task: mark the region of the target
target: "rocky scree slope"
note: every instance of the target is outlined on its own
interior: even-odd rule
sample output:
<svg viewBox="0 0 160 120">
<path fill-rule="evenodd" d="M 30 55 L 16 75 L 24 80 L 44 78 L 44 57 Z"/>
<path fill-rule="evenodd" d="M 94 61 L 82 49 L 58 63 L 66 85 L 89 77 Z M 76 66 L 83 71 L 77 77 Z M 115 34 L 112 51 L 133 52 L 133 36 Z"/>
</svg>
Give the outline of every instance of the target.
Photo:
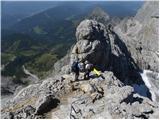
<svg viewBox="0 0 160 120">
<path fill-rule="evenodd" d="M 121 66 L 119 67 L 119 71 L 115 71 L 114 62 L 110 65 L 110 61 L 114 59 L 113 54 L 118 56 L 121 63 L 117 64 L 118 65 L 127 62 L 126 67 L 128 69 L 128 65 L 132 65 L 130 58 L 125 48 L 122 49 L 119 45 L 123 44 L 117 38 L 116 34 L 111 32 L 109 33 L 106 31 L 104 25 L 96 21 L 92 20 L 84 20 L 78 25 L 76 32 L 77 43 L 72 47 L 71 53 L 62 60 L 66 61 L 60 72 L 55 76 L 44 80 L 40 83 L 30 85 L 22 90 L 11 100 L 7 102 L 5 106 L 1 110 L 2 118 L 15 118 L 19 119 L 24 118 L 158 118 L 158 104 L 147 97 L 142 96 L 135 92 L 132 86 L 126 84 L 128 80 L 122 80 L 125 75 L 122 78 L 118 72 L 124 73 L 120 70 L 124 68 Z M 83 80 L 80 74 L 80 81 L 73 81 L 73 76 L 70 72 L 70 65 L 76 57 L 82 60 L 87 60 L 95 64 L 96 68 L 103 70 L 102 74 L 105 78 L 105 80 L 101 80 L 99 77 L 93 76 L 88 80 Z M 135 77 L 135 79 L 139 84 L 140 79 Z M 76 49 L 78 49 L 78 55 L 75 54 Z M 130 84 L 135 81 L 130 80 L 131 82 Z"/>
<path fill-rule="evenodd" d="M 73 79 L 71 75 L 63 75 L 63 78 L 50 78 L 46 80 L 39 84 L 35 84 L 31 85 L 24 89 L 19 93 L 1 110 L 2 114 L 2 118 L 15 118 L 19 119 L 24 118 L 45 118 L 49 115 L 49 118 L 158 118 L 158 106 L 153 102 L 149 99 L 138 94 L 134 92 L 133 88 L 130 86 L 124 86 L 122 82 L 115 77 L 112 72 L 106 71 L 108 72 L 103 73 L 105 80 L 98 80 L 98 78 L 91 79 L 88 81 L 82 81 L 71 83 Z M 66 102 L 67 103 L 63 104 L 63 98 L 66 97 Z"/>
</svg>

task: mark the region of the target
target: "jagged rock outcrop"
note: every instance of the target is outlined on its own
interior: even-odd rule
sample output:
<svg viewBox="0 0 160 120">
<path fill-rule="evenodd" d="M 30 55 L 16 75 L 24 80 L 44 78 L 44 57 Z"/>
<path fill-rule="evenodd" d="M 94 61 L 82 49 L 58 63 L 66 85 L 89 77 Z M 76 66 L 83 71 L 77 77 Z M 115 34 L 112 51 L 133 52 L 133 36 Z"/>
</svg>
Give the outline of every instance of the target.
<svg viewBox="0 0 160 120">
<path fill-rule="evenodd" d="M 132 57 L 138 66 L 142 69 L 148 69 L 153 71 L 158 72 L 158 60 L 159 56 L 158 45 L 158 22 L 159 18 L 158 9 L 159 11 L 158 1 L 147 1 L 149 2 L 145 2 L 145 3 L 141 9 L 140 9 L 135 17 L 128 19 L 126 19 L 119 24 L 121 25 L 116 26 L 114 30 L 116 30 L 115 31 L 123 42 L 125 43 Z"/>
<path fill-rule="evenodd" d="M 158 80 L 155 74 L 157 71 L 157 75 L 159 71 L 159 65 L 158 67 L 159 61 L 159 51 L 158 40 L 159 42 L 158 35 L 159 37 L 158 28 L 159 14 L 158 9 L 159 11 L 158 1 L 146 1 L 142 7 L 138 12 L 135 17 L 129 18 L 124 19 L 121 23 L 114 28 L 114 30 L 117 35 L 126 46 L 131 57 L 138 69 L 142 70 L 138 72 L 142 73 L 140 74 L 145 74 L 145 76 L 144 78 L 142 75 L 145 84 L 149 89 L 151 92 L 152 99 L 154 99 L 154 101 L 158 102 L 159 95 L 155 92 L 157 88 L 156 85 L 158 82 Z M 145 70 L 149 70 L 154 72 L 149 72 L 150 76 L 153 76 L 151 77 L 147 76 L 145 73 Z M 150 85 L 147 84 L 149 83 Z"/>
<path fill-rule="evenodd" d="M 104 25 L 93 20 L 83 20 L 79 25 L 76 30 L 76 36 L 77 42 L 73 48 L 72 52 L 71 53 L 71 64 L 75 59 L 79 58 L 81 60 L 87 60 L 92 63 L 98 68 L 102 68 L 100 69 L 103 70 L 107 67 L 109 62 L 110 48 L 110 42 L 106 32 L 105 27 Z"/>
</svg>

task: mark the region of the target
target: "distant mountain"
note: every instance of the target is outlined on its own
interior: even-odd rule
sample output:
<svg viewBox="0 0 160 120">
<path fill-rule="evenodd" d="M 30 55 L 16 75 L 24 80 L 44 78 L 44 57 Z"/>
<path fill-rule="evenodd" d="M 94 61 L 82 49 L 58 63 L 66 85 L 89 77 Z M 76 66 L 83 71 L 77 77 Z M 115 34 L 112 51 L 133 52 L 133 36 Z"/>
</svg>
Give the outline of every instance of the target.
<svg viewBox="0 0 160 120">
<path fill-rule="evenodd" d="M 90 14 L 88 18 L 91 19 L 104 23 L 107 23 L 109 21 L 110 17 L 102 8 L 98 7 L 94 8 L 92 12 Z"/>
<path fill-rule="evenodd" d="M 143 5 L 144 1 L 118 1 L 120 2 L 116 1 L 106 1 L 98 2 L 100 1 L 95 1 L 94 4 L 94 6 L 99 6 L 106 12 L 111 16 L 113 16 L 111 17 L 115 16 L 123 18 L 122 17 L 130 16 L 134 16 L 137 12 L 138 9 Z"/>
<path fill-rule="evenodd" d="M 20 1 L 22 2 L 18 1 L 2 1 L 1 3 L 2 19 L 2 28 L 7 28 L 12 25 L 24 18 L 35 14 L 39 12 L 43 11 L 49 8 L 57 6 L 60 3 L 56 2 L 53 3 L 49 2 L 45 1 L 47 2 L 38 1 L 40 2 L 30 1 Z"/>
<path fill-rule="evenodd" d="M 50 40 L 57 40 L 57 37 L 59 37 L 63 34 L 61 33 L 69 34 L 64 31 L 65 30 L 69 31 L 67 32 L 71 32 L 73 31 L 69 29 L 74 26 L 75 23 L 74 23 L 76 19 L 79 19 L 82 15 L 82 10 L 76 7 L 72 6 L 59 6 L 47 10 L 43 12 L 37 14 L 33 16 L 27 18 L 17 23 L 10 28 L 11 29 L 19 33 L 22 33 L 32 35 L 30 36 L 35 37 L 35 35 L 37 39 Z M 66 38 L 68 38 L 67 36 Z"/>
<path fill-rule="evenodd" d="M 143 1 L 132 1 L 126 2 L 128 1 L 123 2 L 105 1 L 98 2 L 96 1 L 88 2 L 90 1 L 81 2 L 83 1 L 71 2 L 67 2 L 49 1 L 37 1 L 39 2 L 33 1 L 25 1 L 21 2 L 17 1 L 3 1 L 1 2 L 2 8 L 2 28 L 7 28 L 21 20 L 27 17 L 29 17 L 34 15 L 38 13 L 48 9 L 48 8 L 52 8 L 56 6 L 62 6 L 60 5 L 67 6 L 75 6 L 80 9 L 84 11 L 89 8 L 97 6 L 103 7 L 102 8 L 110 14 L 108 15 L 122 17 L 128 16 L 132 16 L 135 15 L 137 10 L 140 8 L 143 3 Z"/>
</svg>

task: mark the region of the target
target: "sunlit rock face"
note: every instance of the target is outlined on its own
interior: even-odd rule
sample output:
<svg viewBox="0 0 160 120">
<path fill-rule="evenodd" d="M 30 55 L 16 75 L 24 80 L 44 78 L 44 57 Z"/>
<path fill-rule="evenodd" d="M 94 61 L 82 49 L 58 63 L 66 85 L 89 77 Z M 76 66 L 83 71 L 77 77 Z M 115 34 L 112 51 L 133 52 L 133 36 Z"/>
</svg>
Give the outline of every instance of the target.
<svg viewBox="0 0 160 120">
<path fill-rule="evenodd" d="M 110 41 L 106 31 L 104 25 L 93 20 L 83 20 L 79 25 L 76 30 L 76 36 L 77 42 L 73 48 L 72 50 L 71 57 L 71 64 L 75 59 L 79 58 L 79 60 L 87 60 L 92 63 L 96 65 L 97 67 L 101 69 L 105 69 L 107 66 L 109 62 L 110 48 Z"/>
<path fill-rule="evenodd" d="M 158 69 L 159 60 L 158 62 L 159 55 L 159 51 L 158 48 L 159 48 L 158 44 L 159 40 L 158 38 L 159 34 L 158 32 L 159 20 L 159 16 L 158 7 L 159 9 L 158 1 L 147 1 L 149 2 L 145 2 L 141 9 L 138 12 L 135 17 L 128 19 L 124 19 L 120 24 L 116 26 L 114 30 L 118 35 L 125 43 L 132 57 L 138 66 L 142 69 L 148 69 L 156 72 L 160 71 Z"/>
</svg>

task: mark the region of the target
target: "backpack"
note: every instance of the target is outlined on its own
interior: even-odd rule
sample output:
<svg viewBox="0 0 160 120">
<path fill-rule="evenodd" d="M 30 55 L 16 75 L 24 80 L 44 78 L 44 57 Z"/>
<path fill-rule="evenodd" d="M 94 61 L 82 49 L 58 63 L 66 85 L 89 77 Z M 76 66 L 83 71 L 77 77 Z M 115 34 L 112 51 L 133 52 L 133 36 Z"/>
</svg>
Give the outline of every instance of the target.
<svg viewBox="0 0 160 120">
<path fill-rule="evenodd" d="M 84 63 L 79 63 L 78 66 L 79 69 L 82 73 L 84 70 Z"/>
<path fill-rule="evenodd" d="M 86 64 L 85 69 L 88 70 L 92 70 L 93 68 L 93 64 Z"/>
<path fill-rule="evenodd" d="M 76 62 L 74 61 L 71 67 L 71 71 L 74 72 L 76 72 L 78 67 L 78 62 Z"/>
</svg>

